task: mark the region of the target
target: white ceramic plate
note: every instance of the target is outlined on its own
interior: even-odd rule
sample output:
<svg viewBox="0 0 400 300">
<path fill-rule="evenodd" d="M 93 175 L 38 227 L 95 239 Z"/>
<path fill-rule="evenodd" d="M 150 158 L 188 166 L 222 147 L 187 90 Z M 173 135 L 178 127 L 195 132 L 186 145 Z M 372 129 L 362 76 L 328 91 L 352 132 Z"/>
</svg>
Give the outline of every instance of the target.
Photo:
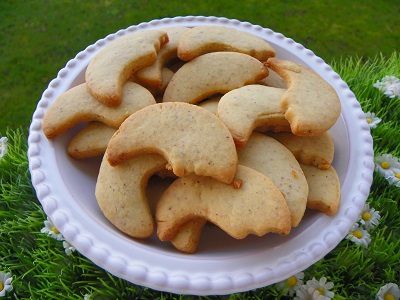
<svg viewBox="0 0 400 300">
<path fill-rule="evenodd" d="M 225 294 L 243 291 L 269 285 L 282 280 L 308 267 L 325 256 L 343 239 L 358 216 L 367 198 L 372 180 L 373 166 L 372 139 L 361 107 L 345 82 L 320 58 L 311 51 L 283 35 L 250 23 L 214 17 L 178 17 L 152 21 L 127 28 L 98 41 L 81 52 L 62 69 L 44 92 L 35 112 L 30 128 L 28 156 L 32 181 L 44 210 L 67 240 L 81 253 L 102 268 L 133 283 L 164 291 L 186 294 Z M 330 130 L 335 144 L 335 154 L 334 165 L 340 178 L 342 195 L 340 209 L 336 216 L 328 217 L 320 213 L 308 212 L 299 227 L 293 230 L 289 236 L 268 235 L 261 238 L 251 237 L 244 240 L 235 240 L 213 227 L 208 227 L 203 234 L 199 253 L 192 255 L 178 253 L 167 243 L 161 243 L 155 238 L 144 241 L 134 240 L 121 233 L 106 220 L 99 209 L 94 194 L 98 160 L 78 162 L 69 158 L 65 150 L 70 134 L 51 141 L 47 140 L 42 131 L 41 124 L 44 113 L 56 97 L 68 89 L 84 81 L 84 72 L 89 61 L 98 50 L 117 37 L 136 30 L 175 26 L 193 26 L 213 24 L 236 28 L 267 40 L 276 49 L 278 58 L 288 59 L 310 67 L 332 85 L 340 97 L 343 112 L 334 127 Z"/>
</svg>

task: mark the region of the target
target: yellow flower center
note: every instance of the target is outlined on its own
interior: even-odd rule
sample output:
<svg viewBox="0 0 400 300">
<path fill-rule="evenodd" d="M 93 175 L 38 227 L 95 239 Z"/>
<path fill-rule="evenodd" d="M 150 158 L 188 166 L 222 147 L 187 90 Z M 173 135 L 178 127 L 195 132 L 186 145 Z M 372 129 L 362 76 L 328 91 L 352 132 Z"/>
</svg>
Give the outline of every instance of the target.
<svg viewBox="0 0 400 300">
<path fill-rule="evenodd" d="M 372 217 L 371 213 L 369 212 L 364 212 L 362 215 L 362 219 L 365 221 L 369 221 Z"/>
<path fill-rule="evenodd" d="M 395 300 L 395 299 L 394 295 L 390 293 L 386 293 L 384 296 L 384 300 Z"/>
<path fill-rule="evenodd" d="M 384 162 L 380 162 L 382 163 L 380 164 L 383 169 L 388 169 L 390 167 L 390 163 L 385 161 L 382 161 Z"/>
<path fill-rule="evenodd" d="M 4 284 L 1 280 L 0 282 L 0 290 L 1 292 L 4 288 Z"/>
<path fill-rule="evenodd" d="M 352 235 L 359 239 L 361 239 L 363 236 L 362 232 L 360 231 L 362 230 L 356 230 L 352 232 Z"/>
<path fill-rule="evenodd" d="M 51 227 L 51 232 L 52 230 L 55 234 L 59 234 L 60 233 L 58 229 L 54 226 Z"/>
<path fill-rule="evenodd" d="M 373 122 L 373 119 L 370 117 L 367 118 L 367 123 L 369 124 Z"/>
<path fill-rule="evenodd" d="M 320 287 L 316 289 L 320 294 L 321 295 L 325 295 L 325 289 L 322 287 Z"/>
<path fill-rule="evenodd" d="M 295 286 L 297 283 L 297 278 L 295 276 L 291 276 L 291 277 L 287 279 L 287 284 L 289 288 L 290 286 L 290 288 Z"/>
<path fill-rule="evenodd" d="M 398 179 L 400 179 L 400 171 L 399 173 L 395 173 L 395 177 Z"/>
</svg>

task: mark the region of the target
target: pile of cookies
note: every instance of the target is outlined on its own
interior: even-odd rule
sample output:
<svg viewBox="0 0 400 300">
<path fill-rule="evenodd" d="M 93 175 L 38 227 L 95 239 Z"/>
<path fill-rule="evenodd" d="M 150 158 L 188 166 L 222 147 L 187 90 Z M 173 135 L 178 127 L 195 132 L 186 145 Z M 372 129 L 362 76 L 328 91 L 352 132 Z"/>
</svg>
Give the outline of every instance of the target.
<svg viewBox="0 0 400 300">
<path fill-rule="evenodd" d="M 221 26 L 200 26 L 195 28 L 174 27 L 157 30 L 142 30 L 119 37 L 105 46 L 90 62 L 85 73 L 86 82 L 67 91 L 58 98 L 46 112 L 43 123 L 44 134 L 51 140 L 79 123 L 88 123 L 70 142 L 67 151 L 72 158 L 81 159 L 104 155 L 96 184 L 96 199 L 105 217 L 121 231 L 134 238 L 146 238 L 152 235 L 156 226 L 159 240 L 169 241 L 180 251 L 192 253 L 197 250 L 203 226 L 209 221 L 237 240 L 252 234 L 262 236 L 270 232 L 286 235 L 301 222 L 307 207 L 333 216 L 338 210 L 340 198 L 340 183 L 332 165 L 334 146 L 328 131 L 340 115 L 340 102 L 333 88 L 312 70 L 296 63 L 275 58 L 275 50 L 266 41 L 244 32 Z M 162 194 L 154 212 L 150 209 L 146 193 L 149 178 L 153 175 L 175 179 Z"/>
</svg>

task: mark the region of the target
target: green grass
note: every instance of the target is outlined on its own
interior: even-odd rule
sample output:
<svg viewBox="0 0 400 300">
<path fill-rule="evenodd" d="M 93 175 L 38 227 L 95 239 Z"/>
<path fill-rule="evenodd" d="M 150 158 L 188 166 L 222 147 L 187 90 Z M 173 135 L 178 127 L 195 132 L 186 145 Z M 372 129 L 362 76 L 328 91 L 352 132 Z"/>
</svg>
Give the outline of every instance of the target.
<svg viewBox="0 0 400 300">
<path fill-rule="evenodd" d="M 45 216 L 34 194 L 30 181 L 26 156 L 26 137 L 23 129 L 1 132 L 9 137 L 9 152 L 0 162 L 0 271 L 9 271 L 14 275 L 13 292 L 7 294 L 6 299 L 59 299 L 61 294 L 63 299 L 80 299 L 87 293 L 93 294 L 96 299 L 179 299 L 183 297 L 136 286 L 109 274 L 96 266 L 76 252 L 70 256 L 66 256 L 61 242 L 56 241 L 40 233 Z M 388 282 L 400 283 L 400 188 L 389 186 L 386 180 L 376 173 L 368 201 L 370 205 L 379 211 L 382 217 L 380 225 L 371 232 L 372 241 L 367 249 L 361 248 L 347 240 L 342 241 L 331 253 L 305 271 L 306 279 L 325 276 L 334 283 L 335 299 L 373 299 L 380 287 Z M 333 63 L 334 67 L 349 84 L 365 110 L 376 112 L 383 120 L 373 131 L 375 153 L 390 153 L 400 158 L 400 99 L 390 99 L 371 86 L 374 82 L 386 75 L 400 76 L 400 54 L 394 54 L 387 58 L 381 56 L 365 61 L 351 58 L 339 60 Z M 284 299 L 274 285 L 253 291 L 229 296 L 224 299 Z M 219 299 L 219 297 L 209 297 L 206 299 Z"/>
<path fill-rule="evenodd" d="M 340 57 L 355 56 L 371 57 L 379 52 L 389 56 L 398 46 L 400 38 L 400 6 L 397 0 L 376 1 L 372 0 L 358 1 L 335 0 L 331 1 L 308 0 L 304 1 L 262 1 L 256 0 L 240 1 L 212 1 L 208 0 L 196 1 L 159 1 L 153 0 L 140 1 L 0 1 L 0 96 L 0 129 L 21 127 L 26 128 L 29 124 L 32 113 L 37 102 L 48 83 L 71 57 L 98 39 L 121 28 L 156 18 L 169 17 L 180 15 L 213 15 L 239 19 L 270 28 L 292 38 L 308 47 L 327 61 Z"/>
</svg>

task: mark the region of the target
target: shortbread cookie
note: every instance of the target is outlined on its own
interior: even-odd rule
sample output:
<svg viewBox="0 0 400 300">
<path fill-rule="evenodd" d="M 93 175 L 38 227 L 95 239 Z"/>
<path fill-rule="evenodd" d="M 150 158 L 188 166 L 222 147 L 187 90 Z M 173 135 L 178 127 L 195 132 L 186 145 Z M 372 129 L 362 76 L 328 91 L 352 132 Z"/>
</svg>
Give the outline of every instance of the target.
<svg viewBox="0 0 400 300">
<path fill-rule="evenodd" d="M 261 85 L 249 85 L 231 91 L 224 95 L 219 102 L 218 107 L 218 116 L 229 129 L 238 147 L 243 147 L 246 143 L 254 129 L 258 127 L 262 126 L 265 131 L 269 130 L 276 131 L 290 131 L 290 127 L 281 110 L 280 105 L 281 96 L 285 93 L 285 90 Z"/>
<path fill-rule="evenodd" d="M 164 102 L 185 102 L 194 104 L 200 102 L 208 97 L 219 93 L 223 94 L 233 89 L 257 82 L 268 75 L 267 68 L 258 60 L 248 55 L 234 52 L 217 52 L 206 54 L 198 57 L 182 66 L 174 75 L 165 91 L 163 99 Z"/>
<path fill-rule="evenodd" d="M 267 62 L 268 67 L 272 69 L 282 77 L 288 86 L 287 90 L 282 97 L 281 108 L 285 113 L 285 118 L 289 121 L 293 134 L 301 136 L 313 136 L 320 135 L 325 132 L 334 125 L 340 114 L 340 101 L 334 89 L 322 78 L 312 70 L 293 62 L 270 58 Z"/>
<path fill-rule="evenodd" d="M 257 83 L 260 84 L 265 85 L 267 86 L 279 88 L 283 89 L 287 89 L 287 85 L 286 84 L 283 80 L 276 72 L 269 68 L 268 71 L 269 75 Z"/>
<path fill-rule="evenodd" d="M 278 188 L 283 195 L 288 206 L 291 216 L 291 226 L 294 227 L 298 226 L 304 214 L 307 205 L 308 187 L 307 181 L 299 164 L 296 159 L 290 151 L 280 143 L 274 139 L 258 133 L 253 133 L 244 149 L 238 151 L 239 161 L 240 164 L 251 168 L 269 177 Z M 203 219 L 193 222 L 189 222 L 182 226 L 178 233 L 171 241 L 176 248 L 183 252 L 192 253 L 197 250 L 199 238 L 201 234 L 202 228 L 206 221 Z"/>
<path fill-rule="evenodd" d="M 133 82 L 129 82 L 124 85 L 122 96 L 123 98 L 122 104 L 117 107 L 109 107 L 96 100 L 88 91 L 85 83 L 72 88 L 59 96 L 46 112 L 43 121 L 43 128 L 45 135 L 49 138 L 53 138 L 63 133 L 70 128 L 81 122 L 98 121 L 112 127 L 118 128 L 119 126 L 128 116 L 144 107 L 155 103 L 155 99 L 149 91 L 143 87 Z"/>
<path fill-rule="evenodd" d="M 282 193 L 285 198 L 291 214 L 291 221 L 292 227 L 298 226 L 304 214 L 306 207 L 308 192 L 308 187 L 306 179 L 298 162 L 292 153 L 283 145 L 276 140 L 272 138 L 259 133 L 253 133 L 245 147 L 238 151 L 239 164 L 249 167 L 269 177 Z"/>
<path fill-rule="evenodd" d="M 336 172 L 334 168 L 330 167 L 325 170 L 321 170 L 313 166 L 301 164 L 301 167 L 306 177 L 309 187 L 309 192 L 307 204 L 307 208 L 308 208 L 320 211 L 330 216 L 335 215 L 338 210 L 340 202 L 340 182 Z"/>
<path fill-rule="evenodd" d="M 156 62 L 151 65 L 138 71 L 135 75 L 137 81 L 146 86 L 149 86 L 155 89 L 160 89 L 164 81 L 162 71 L 166 63 L 173 58 L 177 57 L 177 51 L 178 43 L 182 34 L 189 29 L 184 27 L 171 27 L 161 29 L 166 32 L 168 35 L 169 42 L 159 51 Z"/>
<path fill-rule="evenodd" d="M 296 136 L 290 133 L 273 133 L 269 134 L 280 142 L 292 152 L 299 162 L 303 164 L 316 166 L 320 169 L 329 169 L 332 163 L 334 156 L 334 144 L 332 139 L 328 132 L 327 132 L 319 136 L 307 137 L 302 137 Z"/>
<path fill-rule="evenodd" d="M 110 166 L 107 160 L 107 151 L 101 165 L 96 185 L 96 189 L 95 193 L 98 204 L 104 215 L 113 225 L 123 232 L 133 237 L 140 238 L 144 238 L 148 237 L 153 233 L 154 223 L 146 195 L 146 188 L 148 179 L 156 172 L 165 168 L 166 160 L 158 155 L 143 155 L 124 162 L 124 163 L 115 167 Z"/>
<path fill-rule="evenodd" d="M 70 156 L 76 159 L 82 159 L 100 156 L 104 154 L 106 150 L 109 141 L 113 135 L 117 130 L 104 124 L 97 122 L 91 122 L 84 128 L 75 135 L 71 140 L 68 145 L 67 151 Z"/>
<path fill-rule="evenodd" d="M 223 95 L 217 95 L 210 97 L 198 104 L 198 106 L 199 106 L 207 110 L 215 115 L 217 115 L 218 108 L 218 104 L 222 96 Z"/>
<path fill-rule="evenodd" d="M 203 218 L 196 218 L 198 219 L 193 219 L 189 221 L 181 226 L 173 239 L 171 239 L 171 242 L 176 249 L 182 252 L 189 253 L 194 253 L 197 251 L 201 236 L 202 230 L 204 226 L 207 222 L 207 220 Z"/>
<path fill-rule="evenodd" d="M 120 104 L 122 100 L 122 88 L 125 82 L 137 71 L 154 63 L 157 58 L 157 53 L 163 45 L 168 42 L 168 37 L 165 31 L 151 30 L 145 30 L 128 34 L 118 38 L 100 50 L 90 62 L 87 68 L 85 75 L 87 86 L 91 94 L 99 101 L 109 106 L 116 106 Z"/>
<path fill-rule="evenodd" d="M 265 61 L 270 57 L 275 56 L 275 50 L 264 40 L 251 34 L 231 28 L 220 26 L 199 26 L 190 29 L 183 34 L 179 43 L 178 50 L 178 57 L 184 61 L 188 61 L 206 53 L 224 51 L 238 52 L 250 55 L 261 61 Z"/>
<path fill-rule="evenodd" d="M 237 155 L 233 139 L 225 125 L 214 115 L 206 110 L 194 105 L 172 102 L 174 103 L 159 103 L 145 108 L 130 116 L 120 127 L 110 141 L 108 147 L 108 159 L 111 165 L 116 165 L 132 157 L 147 153 L 157 153 L 162 155 L 168 160 L 170 167 L 177 176 L 182 176 L 192 173 L 204 176 L 210 176 L 225 183 L 231 183 L 235 175 L 237 163 Z"/>
<path fill-rule="evenodd" d="M 262 236 L 270 232 L 285 234 L 290 233 L 290 213 L 284 198 L 279 190 L 268 177 L 252 169 L 239 165 L 237 171 L 236 178 L 242 181 L 242 188 L 236 189 L 231 185 L 224 184 L 212 178 L 192 175 L 177 179 L 172 184 L 163 194 L 157 205 L 156 213 L 157 233 L 160 240 L 172 240 L 183 224 L 194 219 L 203 218 L 208 220 L 215 224 L 231 236 L 237 239 L 242 239 L 251 234 Z"/>
</svg>

